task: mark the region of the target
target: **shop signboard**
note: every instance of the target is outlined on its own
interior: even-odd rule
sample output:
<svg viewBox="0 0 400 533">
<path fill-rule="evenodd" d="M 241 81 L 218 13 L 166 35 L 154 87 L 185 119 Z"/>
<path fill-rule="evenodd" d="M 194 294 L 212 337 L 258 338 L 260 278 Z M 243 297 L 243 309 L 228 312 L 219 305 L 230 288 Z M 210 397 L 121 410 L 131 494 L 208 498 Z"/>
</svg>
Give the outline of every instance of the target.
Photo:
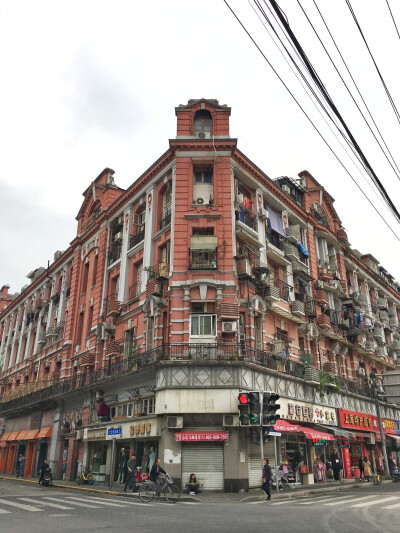
<svg viewBox="0 0 400 533">
<path fill-rule="evenodd" d="M 317 447 L 320 446 L 325 446 L 327 443 L 327 441 L 322 439 L 312 439 L 312 445 Z"/>
<path fill-rule="evenodd" d="M 229 440 L 229 435 L 227 432 L 211 431 L 195 431 L 191 432 L 190 431 L 184 432 L 175 433 L 175 437 L 176 441 L 187 442 L 206 442 L 225 441 Z"/>
<path fill-rule="evenodd" d="M 0 430 L 3 428 L 4 424 L 4 419 L 2 418 L 0 418 Z"/>
<path fill-rule="evenodd" d="M 95 429 L 91 430 L 87 428 L 84 429 L 83 438 L 85 440 L 98 441 L 107 439 L 106 438 L 106 429 Z"/>
<path fill-rule="evenodd" d="M 350 456 L 350 452 L 349 448 L 344 448 L 342 449 L 342 453 L 344 472 L 344 477 L 348 479 L 352 478 L 351 460 Z"/>
<path fill-rule="evenodd" d="M 130 424 L 130 429 L 129 431 L 130 437 L 143 437 L 150 436 L 152 432 L 152 424 L 148 422 L 146 423 L 141 422 L 143 423 L 139 423 L 131 425 Z"/>
<path fill-rule="evenodd" d="M 279 401 L 281 407 L 279 411 L 281 418 L 288 420 L 313 423 L 323 425 L 330 425 L 335 426 L 337 425 L 336 414 L 336 409 L 299 401 L 286 399 L 281 397 Z"/>
<path fill-rule="evenodd" d="M 339 409 L 339 425 L 344 428 L 355 429 L 373 432 L 379 432 L 379 425 L 377 417 L 369 414 L 355 412 L 343 409 Z M 396 428 L 395 421 L 388 419 L 382 419 L 383 429 L 386 434 L 396 434 Z"/>
<path fill-rule="evenodd" d="M 400 435 L 400 422 L 396 420 L 395 422 L 394 420 L 395 427 L 395 431 L 396 435 Z"/>
</svg>

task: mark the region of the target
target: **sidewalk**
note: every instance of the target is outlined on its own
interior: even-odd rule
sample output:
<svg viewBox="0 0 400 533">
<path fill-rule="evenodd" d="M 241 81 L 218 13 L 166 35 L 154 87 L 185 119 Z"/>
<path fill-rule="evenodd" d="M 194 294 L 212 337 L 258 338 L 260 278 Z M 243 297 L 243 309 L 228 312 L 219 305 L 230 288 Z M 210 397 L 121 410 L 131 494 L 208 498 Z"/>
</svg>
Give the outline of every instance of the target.
<svg viewBox="0 0 400 533">
<path fill-rule="evenodd" d="M 306 486 L 298 485 L 286 487 L 277 493 L 275 488 L 271 490 L 272 498 L 280 500 L 309 495 L 341 491 L 356 488 L 370 487 L 374 484 L 349 480 L 343 483 L 337 482 L 327 482 L 323 484 L 317 484 Z M 267 499 L 261 488 L 259 489 L 252 489 L 248 492 L 230 493 L 213 492 L 211 491 L 203 492 L 196 496 L 192 496 L 181 493 L 181 501 L 192 502 L 220 503 L 261 501 Z M 55 480 L 52 486 L 59 488 L 117 496 L 138 498 L 138 493 L 124 492 L 124 484 L 120 484 L 114 483 L 112 488 L 100 486 L 79 485 L 75 482 L 59 480 Z M 26 483 L 37 485 L 37 480 L 30 478 L 17 478 L 13 476 L 0 475 L 0 479 L 22 483 Z M 383 480 L 383 483 L 390 483 L 392 480 Z"/>
</svg>

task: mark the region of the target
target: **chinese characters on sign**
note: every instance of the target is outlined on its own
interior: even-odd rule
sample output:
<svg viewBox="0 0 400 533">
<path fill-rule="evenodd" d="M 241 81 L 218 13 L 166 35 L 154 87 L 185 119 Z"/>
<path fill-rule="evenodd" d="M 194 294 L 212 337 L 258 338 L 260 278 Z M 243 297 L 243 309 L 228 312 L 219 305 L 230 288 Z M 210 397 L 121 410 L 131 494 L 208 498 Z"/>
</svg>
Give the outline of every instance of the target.
<svg viewBox="0 0 400 533">
<path fill-rule="evenodd" d="M 143 424 L 138 424 L 130 426 L 130 435 L 133 436 L 137 436 L 147 434 L 151 432 L 151 424 L 149 423 L 141 423 Z"/>
<path fill-rule="evenodd" d="M 344 428 L 360 429 L 365 431 L 378 432 L 379 430 L 379 426 L 377 417 L 372 415 L 350 411 L 342 409 L 339 409 L 339 414 L 340 426 Z M 383 422 L 384 432 L 388 434 L 395 434 L 396 430 L 395 421 L 388 419 L 383 419 L 382 422 Z"/>
<path fill-rule="evenodd" d="M 336 421 L 335 409 L 325 408 L 303 403 L 295 403 L 287 402 L 287 416 L 283 417 L 293 420 L 311 422 L 329 425 L 334 425 Z M 281 406 L 284 413 L 285 407 L 285 399 L 281 400 Z"/>
<path fill-rule="evenodd" d="M 188 433 L 180 432 L 175 434 L 176 441 L 187 442 L 213 441 L 227 441 L 229 438 L 229 434 L 224 432 L 208 432 L 202 433 L 198 432 Z"/>
</svg>

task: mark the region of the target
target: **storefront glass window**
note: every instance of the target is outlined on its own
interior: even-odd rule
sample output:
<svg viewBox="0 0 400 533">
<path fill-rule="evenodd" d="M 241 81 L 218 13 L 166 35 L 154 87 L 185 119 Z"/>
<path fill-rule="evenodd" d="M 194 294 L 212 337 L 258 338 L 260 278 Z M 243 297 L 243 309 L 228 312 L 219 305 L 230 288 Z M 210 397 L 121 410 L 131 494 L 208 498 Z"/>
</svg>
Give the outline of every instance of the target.
<svg viewBox="0 0 400 533">
<path fill-rule="evenodd" d="M 90 449 L 89 468 L 94 475 L 96 482 L 105 482 L 105 473 L 106 465 L 107 451 L 108 445 L 103 443 L 91 443 Z"/>
</svg>

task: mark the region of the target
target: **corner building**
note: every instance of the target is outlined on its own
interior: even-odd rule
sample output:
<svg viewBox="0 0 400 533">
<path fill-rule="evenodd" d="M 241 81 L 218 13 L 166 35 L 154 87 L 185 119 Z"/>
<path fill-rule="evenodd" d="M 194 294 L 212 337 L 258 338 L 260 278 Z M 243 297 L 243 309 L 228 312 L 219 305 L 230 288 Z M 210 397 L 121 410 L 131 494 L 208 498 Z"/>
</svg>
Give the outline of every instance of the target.
<svg viewBox="0 0 400 533">
<path fill-rule="evenodd" d="M 177 137 L 169 141 L 169 149 L 125 191 L 115 185 L 114 171 L 107 168 L 84 190 L 76 235 L 67 251 L 56 253 L 50 269 L 36 268 L 28 275 L 32 283 L 10 298 L 5 290 L 0 314 L 1 416 L 5 421 L 0 451 L 0 473 L 13 473 L 18 452 L 27 454 L 25 476 L 35 476 L 43 457 L 47 457 L 57 478 L 75 479 L 82 467 L 89 466 L 99 484 L 121 483 L 125 479 L 128 451 L 134 452 L 146 472 L 158 456 L 178 482 L 186 483 L 190 473 L 195 472 L 205 490 L 238 491 L 260 486 L 260 463 L 258 428 L 239 427 L 237 400 L 239 391 L 277 391 L 281 397 L 281 437 L 277 440 L 279 463 L 293 469 L 296 480 L 311 483 L 318 478 L 318 467 L 336 449 L 346 463 L 345 476 L 354 477 L 359 456 L 368 453 L 378 463 L 383 447 L 395 454 L 399 408 L 380 402 L 388 437 L 385 443 L 379 442 L 370 377 L 398 366 L 400 287 L 374 257 L 351 248 L 330 195 L 307 170 L 294 179 L 285 176 L 272 180 L 237 148 L 237 141 L 229 136 L 230 107 L 202 98 L 176 108 Z M 264 454 L 274 463 L 273 439 L 264 444 Z"/>
</svg>

